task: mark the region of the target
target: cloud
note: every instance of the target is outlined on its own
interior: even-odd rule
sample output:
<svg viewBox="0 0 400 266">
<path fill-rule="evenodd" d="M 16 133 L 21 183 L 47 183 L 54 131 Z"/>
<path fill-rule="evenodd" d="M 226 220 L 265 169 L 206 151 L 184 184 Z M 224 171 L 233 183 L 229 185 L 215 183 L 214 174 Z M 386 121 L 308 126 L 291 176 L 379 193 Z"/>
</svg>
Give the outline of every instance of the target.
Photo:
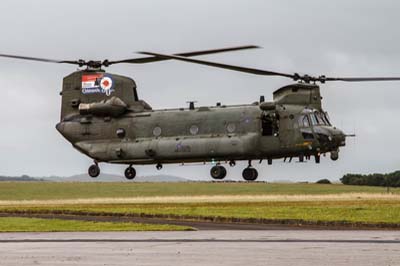
<svg viewBox="0 0 400 266">
<path fill-rule="evenodd" d="M 343 0 L 331 1 L 308 0 L 304 1 L 267 1 L 263 0 L 241 1 L 218 0 L 196 1 L 173 0 L 131 1 L 90 1 L 64 0 L 18 1 L 4 0 L 2 4 L 1 52 L 61 59 L 116 59 L 136 56 L 134 51 L 177 52 L 245 44 L 259 44 L 265 49 L 209 56 L 205 58 L 223 62 L 280 71 L 348 76 L 400 75 L 400 37 L 397 33 L 399 2 L 386 0 L 380 1 Z M 91 161 L 72 148 L 55 130 L 54 126 L 58 119 L 62 77 L 76 69 L 70 66 L 45 64 L 0 59 L 0 79 L 3 97 L 0 112 L 2 131 L 0 159 L 2 163 L 1 174 L 16 175 L 27 173 L 33 175 L 70 175 L 85 171 Z M 397 118 L 400 112 L 397 100 L 400 96 L 399 82 L 356 84 L 334 83 L 323 85 L 324 106 L 338 126 L 342 125 L 348 131 L 355 129 L 358 136 L 355 141 L 342 149 L 340 162 L 322 161 L 322 165 L 306 164 L 275 164 L 271 167 L 264 165 L 260 168 L 262 179 L 316 179 L 321 177 L 338 178 L 346 172 L 389 171 L 396 169 L 400 160 L 397 150 L 400 127 Z M 185 106 L 187 100 L 196 100 L 202 105 L 214 105 L 218 100 L 227 104 L 249 103 L 255 101 L 262 93 L 269 99 L 274 90 L 292 81 L 279 78 L 260 77 L 177 62 L 164 62 L 140 66 L 120 65 L 111 67 L 108 71 L 134 77 L 138 84 L 140 96 L 156 108 L 177 107 Z M 162 171 L 197 178 L 207 178 L 209 169 L 203 166 L 183 167 L 171 166 Z M 104 170 L 123 173 L 121 166 L 105 166 Z M 139 173 L 154 173 L 153 167 L 139 167 Z M 242 165 L 230 171 L 231 176 L 240 176 Z"/>
</svg>

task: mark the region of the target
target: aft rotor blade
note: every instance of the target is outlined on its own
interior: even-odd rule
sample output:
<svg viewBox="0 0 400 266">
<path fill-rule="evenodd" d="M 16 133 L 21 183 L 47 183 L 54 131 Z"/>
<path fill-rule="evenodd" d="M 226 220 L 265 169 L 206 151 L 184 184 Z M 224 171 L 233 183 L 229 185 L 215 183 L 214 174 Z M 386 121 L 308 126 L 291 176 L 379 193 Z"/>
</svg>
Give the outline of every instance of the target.
<svg viewBox="0 0 400 266">
<path fill-rule="evenodd" d="M 78 61 L 58 60 L 42 58 L 32 57 L 23 56 L 15 55 L 4 54 L 0 54 L 0 57 L 17 59 L 26 60 L 43 62 L 52 63 L 60 63 L 75 64 L 79 65 L 81 63 Z"/>
<path fill-rule="evenodd" d="M 141 54 L 152 55 L 158 57 L 169 59 L 173 59 L 192 63 L 210 66 L 220 68 L 226 69 L 253 74 L 259 75 L 274 76 L 281 76 L 293 79 L 297 77 L 294 75 L 270 71 L 244 67 L 237 66 L 219 63 L 208 61 L 196 59 L 189 58 L 176 55 L 169 55 L 157 53 L 147 52 L 138 52 Z"/>
<path fill-rule="evenodd" d="M 173 54 L 175 56 L 190 57 L 195 56 L 206 55 L 211 54 L 228 52 L 242 50 L 251 49 L 255 49 L 260 48 L 259 46 L 249 45 L 245 46 L 233 47 L 219 49 L 207 50 L 182 53 Z M 151 57 L 141 58 L 127 59 L 115 61 L 110 61 L 109 64 L 125 63 L 138 64 L 148 63 L 162 61 L 169 60 L 169 58 L 163 57 L 153 56 Z"/>
</svg>

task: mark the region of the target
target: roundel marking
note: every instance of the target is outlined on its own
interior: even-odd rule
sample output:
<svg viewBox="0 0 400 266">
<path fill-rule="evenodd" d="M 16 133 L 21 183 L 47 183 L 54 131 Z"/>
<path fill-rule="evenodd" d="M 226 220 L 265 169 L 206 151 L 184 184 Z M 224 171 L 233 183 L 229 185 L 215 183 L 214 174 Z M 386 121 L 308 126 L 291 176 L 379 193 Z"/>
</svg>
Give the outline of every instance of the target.
<svg viewBox="0 0 400 266">
<path fill-rule="evenodd" d="M 112 91 L 111 91 L 113 84 L 113 80 L 109 77 L 106 76 L 102 78 L 100 82 L 100 86 L 105 92 L 107 96 L 111 96 L 110 95 Z"/>
</svg>

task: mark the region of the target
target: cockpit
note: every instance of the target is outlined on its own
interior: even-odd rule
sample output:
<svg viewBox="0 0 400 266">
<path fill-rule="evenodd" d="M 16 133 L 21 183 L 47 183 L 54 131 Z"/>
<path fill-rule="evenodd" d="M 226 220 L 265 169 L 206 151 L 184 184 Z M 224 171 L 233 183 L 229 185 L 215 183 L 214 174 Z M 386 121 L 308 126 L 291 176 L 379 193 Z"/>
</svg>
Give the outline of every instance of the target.
<svg viewBox="0 0 400 266">
<path fill-rule="evenodd" d="M 330 122 L 329 115 L 327 114 L 329 113 L 310 110 L 306 113 L 303 113 L 299 118 L 299 123 L 300 127 L 320 126 L 332 126 Z"/>
</svg>

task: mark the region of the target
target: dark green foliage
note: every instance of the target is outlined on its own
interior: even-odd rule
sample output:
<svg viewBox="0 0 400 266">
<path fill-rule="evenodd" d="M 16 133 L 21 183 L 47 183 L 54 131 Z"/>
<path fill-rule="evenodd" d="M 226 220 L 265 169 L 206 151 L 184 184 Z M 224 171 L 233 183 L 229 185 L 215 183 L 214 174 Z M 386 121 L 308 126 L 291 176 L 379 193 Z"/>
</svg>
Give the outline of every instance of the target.
<svg viewBox="0 0 400 266">
<path fill-rule="evenodd" d="M 320 184 L 331 184 L 330 180 L 326 179 L 322 179 L 320 180 L 319 180 L 315 183 Z"/>
<path fill-rule="evenodd" d="M 345 175 L 340 179 L 343 184 L 348 185 L 374 186 L 393 187 L 400 187 L 400 171 L 396 171 L 396 172 L 385 174 L 371 174 L 367 175 L 355 174 L 347 174 Z"/>
</svg>

